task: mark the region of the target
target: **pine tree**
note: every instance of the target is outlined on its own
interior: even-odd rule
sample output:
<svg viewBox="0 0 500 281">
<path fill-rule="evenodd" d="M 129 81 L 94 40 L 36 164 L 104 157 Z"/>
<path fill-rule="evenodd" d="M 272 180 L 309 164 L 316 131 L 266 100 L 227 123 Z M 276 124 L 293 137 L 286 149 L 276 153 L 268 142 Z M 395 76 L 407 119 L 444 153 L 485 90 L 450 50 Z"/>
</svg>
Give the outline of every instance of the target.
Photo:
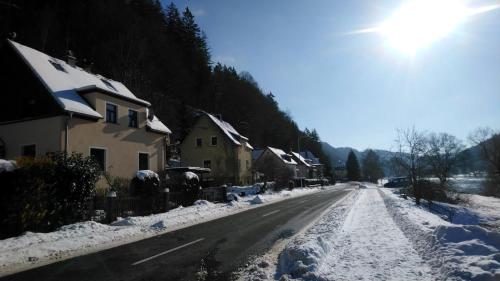
<svg viewBox="0 0 500 281">
<path fill-rule="evenodd" d="M 357 181 L 361 179 L 361 174 L 359 164 L 356 156 L 352 150 L 351 150 L 348 155 L 347 162 L 346 161 L 347 176 L 348 180 L 353 181 Z"/>
<path fill-rule="evenodd" d="M 365 180 L 376 183 L 378 179 L 382 178 L 384 175 L 383 169 L 382 169 L 379 157 L 378 156 L 373 150 L 369 150 L 366 155 L 363 159 L 362 162 L 363 176 Z"/>
</svg>

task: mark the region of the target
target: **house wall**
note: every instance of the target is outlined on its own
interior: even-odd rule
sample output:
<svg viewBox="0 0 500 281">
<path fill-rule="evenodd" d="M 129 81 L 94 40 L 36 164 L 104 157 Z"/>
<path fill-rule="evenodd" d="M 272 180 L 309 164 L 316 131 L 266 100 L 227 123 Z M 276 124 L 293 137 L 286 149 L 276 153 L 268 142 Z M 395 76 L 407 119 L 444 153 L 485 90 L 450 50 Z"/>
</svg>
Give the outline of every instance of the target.
<svg viewBox="0 0 500 281">
<path fill-rule="evenodd" d="M 149 153 L 149 170 L 158 171 L 164 169 L 165 165 L 165 149 L 170 139 L 165 135 L 146 130 L 146 107 L 99 93 L 89 93 L 84 95 L 86 99 L 101 115 L 105 116 L 106 110 L 106 101 L 117 105 L 117 124 L 109 123 L 105 123 L 105 118 L 95 121 L 83 119 L 76 117 L 72 119 L 69 131 L 69 146 L 68 151 L 75 151 L 83 153 L 85 156 L 89 156 L 91 147 L 102 148 L 106 148 L 106 171 L 115 176 L 126 178 L 132 178 L 139 168 L 139 152 Z M 128 127 L 128 109 L 132 109 L 138 111 L 138 128 L 134 128 Z"/>
<path fill-rule="evenodd" d="M 238 155 L 239 167 L 238 176 L 239 184 L 243 184 L 247 185 L 252 183 L 252 150 L 245 145 L 241 145 L 236 148 Z"/>
<path fill-rule="evenodd" d="M 56 116 L 47 118 L 4 124 L 0 125 L 0 137 L 5 143 L 6 152 L 5 159 L 13 159 L 21 155 L 21 146 L 23 145 L 36 144 L 36 151 L 37 155 L 44 155 L 48 152 L 55 152 L 63 150 L 64 140 L 64 131 L 65 121 L 67 117 L 63 116 Z"/>
<path fill-rule="evenodd" d="M 309 170 L 310 172 L 310 168 L 303 164 L 298 164 L 297 167 L 297 177 L 303 177 L 308 178 L 310 177 Z"/>
<path fill-rule="evenodd" d="M 231 142 L 224 134 L 206 115 L 202 115 L 196 123 L 192 130 L 185 138 L 181 144 L 181 166 L 190 166 L 203 167 L 203 163 L 206 159 L 211 161 L 211 173 L 203 177 L 214 180 L 216 184 L 229 183 L 238 184 L 237 159 L 236 145 Z M 217 136 L 217 146 L 211 146 L 211 136 Z M 202 146 L 197 148 L 196 144 L 196 138 L 202 138 Z"/>
<path fill-rule="evenodd" d="M 296 172 L 297 165 L 289 164 L 284 162 L 275 154 L 268 149 L 267 148 L 255 162 L 254 166 L 257 171 L 263 173 L 267 180 L 276 180 L 282 173 L 284 169 L 289 170 L 291 177 L 297 177 L 297 170 Z"/>
</svg>

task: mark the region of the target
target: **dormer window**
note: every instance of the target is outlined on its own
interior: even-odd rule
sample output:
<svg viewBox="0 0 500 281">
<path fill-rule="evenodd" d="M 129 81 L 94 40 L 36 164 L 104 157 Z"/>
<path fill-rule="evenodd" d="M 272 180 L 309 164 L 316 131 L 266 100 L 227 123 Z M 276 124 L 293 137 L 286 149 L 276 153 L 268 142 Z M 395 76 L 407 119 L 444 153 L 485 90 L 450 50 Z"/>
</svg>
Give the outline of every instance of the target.
<svg viewBox="0 0 500 281">
<path fill-rule="evenodd" d="M 49 60 L 49 63 L 56 69 L 60 71 L 65 72 L 67 73 L 66 69 L 59 63 L 55 62 L 56 61 Z"/>
<path fill-rule="evenodd" d="M 129 110 L 128 117 L 129 119 L 128 126 L 132 128 L 138 128 L 138 112 L 134 110 L 130 109 Z"/>
<path fill-rule="evenodd" d="M 102 82 L 111 90 L 117 92 L 117 89 L 108 81 L 104 79 L 101 79 Z"/>
<path fill-rule="evenodd" d="M 117 106 L 113 104 L 109 103 L 106 103 L 106 122 L 109 123 L 117 123 Z"/>
</svg>

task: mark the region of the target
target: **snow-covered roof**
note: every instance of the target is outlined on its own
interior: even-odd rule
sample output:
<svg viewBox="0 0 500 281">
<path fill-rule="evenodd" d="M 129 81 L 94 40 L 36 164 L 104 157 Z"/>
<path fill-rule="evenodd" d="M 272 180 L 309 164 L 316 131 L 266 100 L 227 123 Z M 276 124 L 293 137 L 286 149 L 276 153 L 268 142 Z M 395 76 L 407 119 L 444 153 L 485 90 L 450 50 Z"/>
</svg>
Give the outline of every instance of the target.
<svg viewBox="0 0 500 281">
<path fill-rule="evenodd" d="M 291 152 L 294 157 L 299 160 L 299 162 L 308 167 L 312 167 L 311 166 L 303 156 L 296 152 Z"/>
<path fill-rule="evenodd" d="M 313 165 L 322 165 L 319 160 L 311 151 L 307 150 L 305 151 L 301 151 L 300 154 L 307 162 Z"/>
<path fill-rule="evenodd" d="M 246 148 L 253 149 L 253 147 L 249 144 L 248 139 L 248 138 L 242 135 L 238 132 L 236 130 L 232 125 L 216 117 L 211 114 L 205 112 L 205 113 L 224 133 L 233 143 L 237 145 L 241 145 L 243 141 Z"/>
<path fill-rule="evenodd" d="M 298 163 L 294 160 L 293 160 L 291 155 L 286 153 L 282 150 L 277 148 L 269 147 L 267 147 L 271 152 L 277 155 L 279 159 L 281 159 L 284 163 L 289 164 L 295 165 Z"/>
<path fill-rule="evenodd" d="M 165 125 L 155 116 L 154 115 L 151 121 L 148 117 L 147 120 L 147 126 L 150 130 L 161 133 L 170 134 L 172 133 L 170 129 Z"/>
<path fill-rule="evenodd" d="M 252 152 L 252 159 L 255 160 L 259 158 L 262 153 L 263 153 L 264 149 L 254 149 Z"/>
<path fill-rule="evenodd" d="M 81 92 L 96 90 L 103 91 L 113 96 L 119 97 L 147 106 L 152 105 L 148 102 L 138 98 L 122 83 L 106 78 L 102 76 L 90 73 L 76 66 L 71 66 L 64 61 L 47 55 L 41 52 L 13 41 L 9 40 L 10 44 L 28 65 L 52 95 L 58 103 L 65 111 L 72 112 L 96 118 L 102 118 L 102 115 L 95 111 L 78 93 Z"/>
</svg>

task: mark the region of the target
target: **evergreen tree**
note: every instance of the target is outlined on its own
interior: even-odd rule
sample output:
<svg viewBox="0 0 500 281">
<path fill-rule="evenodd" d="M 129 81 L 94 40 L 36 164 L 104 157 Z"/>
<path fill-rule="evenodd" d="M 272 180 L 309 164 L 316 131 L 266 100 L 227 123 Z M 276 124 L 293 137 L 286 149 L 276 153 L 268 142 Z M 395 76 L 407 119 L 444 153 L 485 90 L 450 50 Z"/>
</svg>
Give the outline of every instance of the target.
<svg viewBox="0 0 500 281">
<path fill-rule="evenodd" d="M 384 173 L 378 156 L 373 150 L 369 150 L 366 155 L 363 159 L 362 164 L 363 175 L 364 179 L 370 182 L 376 183 L 378 180 L 384 176 Z"/>
<path fill-rule="evenodd" d="M 351 150 L 348 155 L 347 161 L 346 164 L 347 176 L 348 180 L 353 181 L 359 181 L 361 178 L 361 174 L 359 165 L 358 160 L 354 152 Z"/>
</svg>

